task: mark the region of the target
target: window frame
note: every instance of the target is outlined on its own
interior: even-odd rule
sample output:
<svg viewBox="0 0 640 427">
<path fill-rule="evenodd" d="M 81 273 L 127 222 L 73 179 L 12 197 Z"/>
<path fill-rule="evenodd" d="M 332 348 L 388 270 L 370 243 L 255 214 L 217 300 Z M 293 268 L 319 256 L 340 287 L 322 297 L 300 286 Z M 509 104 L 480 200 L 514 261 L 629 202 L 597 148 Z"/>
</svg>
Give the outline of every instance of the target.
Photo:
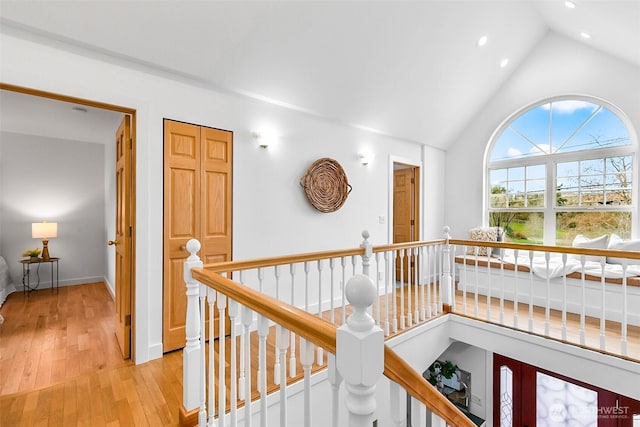
<svg viewBox="0 0 640 427">
<path fill-rule="evenodd" d="M 638 144 L 637 134 L 626 114 L 616 106 L 602 99 L 581 95 L 564 95 L 544 99 L 525 106 L 513 113 L 499 125 L 493 133 L 485 149 L 483 175 L 483 224 L 488 226 L 491 212 L 542 212 L 544 216 L 543 245 L 556 245 L 556 215 L 560 212 L 586 212 L 590 211 L 601 212 L 631 212 L 631 238 L 637 238 L 639 231 L 637 226 L 638 216 L 637 210 L 639 189 L 637 148 Z M 538 155 L 524 156 L 516 158 L 491 161 L 490 159 L 495 145 L 504 131 L 515 121 L 523 115 L 544 104 L 555 103 L 561 101 L 582 101 L 594 104 L 605 108 L 617 116 L 625 127 L 629 136 L 629 144 L 620 146 Z M 620 156 L 632 156 L 632 187 L 631 191 L 632 205 L 594 207 L 556 206 L 557 164 L 563 162 L 596 159 L 603 159 Z M 491 208 L 491 189 L 490 174 L 492 170 L 516 167 L 523 167 L 540 164 L 545 165 L 545 201 L 543 207 L 503 208 Z"/>
</svg>

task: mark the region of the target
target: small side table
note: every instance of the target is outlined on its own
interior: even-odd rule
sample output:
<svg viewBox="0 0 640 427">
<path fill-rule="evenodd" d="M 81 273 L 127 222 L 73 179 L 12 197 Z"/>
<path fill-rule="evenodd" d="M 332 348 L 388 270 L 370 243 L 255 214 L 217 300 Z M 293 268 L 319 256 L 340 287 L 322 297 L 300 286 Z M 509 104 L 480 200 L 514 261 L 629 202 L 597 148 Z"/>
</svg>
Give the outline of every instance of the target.
<svg viewBox="0 0 640 427">
<path fill-rule="evenodd" d="M 56 292 L 59 292 L 59 267 L 58 263 L 61 258 L 53 257 L 47 260 L 40 258 L 30 258 L 18 261 L 22 264 L 23 270 L 23 276 L 22 280 L 23 286 L 23 292 L 28 294 L 38 288 L 40 284 L 40 277 L 39 270 L 41 264 L 48 263 L 50 264 L 51 279 L 51 289 L 54 290 L 54 270 L 55 272 L 55 288 Z M 35 285 L 31 284 L 32 269 L 36 270 L 32 273 L 36 276 Z"/>
</svg>

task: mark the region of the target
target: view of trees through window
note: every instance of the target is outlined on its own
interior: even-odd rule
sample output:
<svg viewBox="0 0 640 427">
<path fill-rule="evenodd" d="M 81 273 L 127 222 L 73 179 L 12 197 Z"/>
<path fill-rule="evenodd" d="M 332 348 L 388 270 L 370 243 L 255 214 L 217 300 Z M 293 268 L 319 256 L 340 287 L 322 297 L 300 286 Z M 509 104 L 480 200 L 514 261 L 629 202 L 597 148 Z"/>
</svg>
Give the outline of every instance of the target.
<svg viewBox="0 0 640 427">
<path fill-rule="evenodd" d="M 540 244 L 570 245 L 577 233 L 592 237 L 614 233 L 630 239 L 632 231 L 634 177 L 633 172 L 634 153 L 627 128 L 620 118 L 608 108 L 597 103 L 574 99 L 562 99 L 541 104 L 525 111 L 516 117 L 498 134 L 489 153 L 487 189 L 489 225 L 503 228 L 507 241 Z"/>
</svg>

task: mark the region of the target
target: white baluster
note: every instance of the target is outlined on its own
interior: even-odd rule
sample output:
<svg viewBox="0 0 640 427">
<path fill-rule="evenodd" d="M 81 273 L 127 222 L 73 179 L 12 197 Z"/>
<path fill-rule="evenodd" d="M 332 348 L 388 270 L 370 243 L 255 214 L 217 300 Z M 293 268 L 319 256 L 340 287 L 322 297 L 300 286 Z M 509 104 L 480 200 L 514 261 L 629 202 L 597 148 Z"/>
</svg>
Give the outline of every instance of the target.
<svg viewBox="0 0 640 427">
<path fill-rule="evenodd" d="M 533 279 L 534 281 L 533 272 L 533 261 L 534 253 L 531 249 L 529 252 L 529 274 L 530 280 L 529 301 L 528 324 L 528 331 L 533 333 L 533 307 L 534 293 L 533 288 L 534 290 Z"/>
<path fill-rule="evenodd" d="M 342 301 L 342 320 L 341 324 L 344 324 L 346 320 L 346 302 L 345 298 L 346 298 L 345 294 L 346 276 L 346 257 L 342 256 L 344 257 L 341 257 L 342 277 L 341 283 Z"/>
<path fill-rule="evenodd" d="M 514 318 L 513 323 L 515 328 L 518 329 L 518 312 L 519 307 L 518 288 L 517 284 L 520 283 L 518 279 L 519 269 L 518 262 L 519 250 L 515 248 L 514 252 L 515 260 L 514 276 L 515 276 L 514 297 Z"/>
<path fill-rule="evenodd" d="M 245 339 L 245 334 L 250 333 L 246 327 L 241 328 L 240 349 L 240 370 L 238 382 L 238 398 L 241 400 L 245 400 L 246 392 L 245 385 L 246 381 L 245 372 L 245 365 L 244 361 L 246 356 L 245 353 L 246 346 Z M 244 284 L 244 270 L 239 270 L 239 283 Z M 241 307 L 241 319 L 244 326 L 244 308 L 244 307 Z M 250 394 L 250 388 L 249 391 Z"/>
<path fill-rule="evenodd" d="M 330 319 L 331 323 L 335 323 L 335 308 L 334 304 L 335 284 L 335 278 L 334 274 L 336 258 L 331 258 L 329 262 L 330 270 L 330 281 L 331 285 L 330 290 Z"/>
<path fill-rule="evenodd" d="M 474 271 L 475 275 L 474 288 L 475 288 L 474 293 L 474 317 L 479 317 L 479 298 L 478 294 L 479 290 L 479 246 L 474 246 L 475 262 Z"/>
<path fill-rule="evenodd" d="M 323 265 L 322 260 L 319 259 L 317 262 L 318 276 L 318 312 L 317 314 L 320 319 L 322 319 L 322 294 L 323 282 L 322 277 Z M 317 349 L 317 364 L 322 365 L 324 361 L 323 352 L 322 347 L 318 346 Z"/>
<path fill-rule="evenodd" d="M 349 414 L 349 426 L 354 427 L 367 427 L 371 426 L 376 405 L 375 398 L 376 385 L 384 370 L 384 340 L 383 331 L 375 325 L 373 318 L 367 313 L 367 309 L 372 303 L 375 296 L 375 287 L 370 279 L 363 275 L 357 275 L 350 279 L 346 287 L 347 300 L 353 305 L 353 312 L 349 317 L 346 323 L 337 329 L 336 347 L 337 351 L 336 356 L 337 367 L 344 379 L 347 391 L 346 404 Z M 367 360 L 366 364 L 362 364 L 362 360 Z"/>
<path fill-rule="evenodd" d="M 297 375 L 296 347 L 296 337 L 295 333 L 291 332 L 290 339 L 291 343 L 290 347 L 289 372 L 290 377 L 293 377 Z M 295 279 L 295 273 L 296 271 L 295 264 L 290 264 L 291 286 L 291 305 L 296 306 L 294 297 Z"/>
<path fill-rule="evenodd" d="M 422 247 L 421 250 L 422 254 L 420 262 L 419 280 L 421 285 L 420 287 L 421 291 L 421 308 L 420 319 L 423 321 L 427 320 L 426 292 L 429 288 L 425 288 L 428 284 L 428 269 L 426 269 L 427 275 L 425 279 L 425 262 L 428 262 L 428 253 L 427 251 L 428 247 Z M 427 279 L 427 283 L 423 282 Z"/>
<path fill-rule="evenodd" d="M 624 260 L 622 264 L 623 273 L 622 286 L 622 313 L 621 336 L 621 354 L 626 357 L 627 353 L 627 296 L 627 260 Z"/>
<path fill-rule="evenodd" d="M 501 255 L 498 259 L 500 264 L 500 286 L 499 309 L 499 323 L 504 326 L 504 298 L 505 288 L 504 265 L 503 258 Z"/>
<path fill-rule="evenodd" d="M 280 384 L 280 369 L 282 368 L 286 372 L 287 370 L 286 365 L 287 367 L 286 361 L 282 359 L 283 366 L 280 365 L 280 359 L 276 349 L 274 349 L 275 354 L 273 370 L 273 380 L 274 384 Z M 274 268 L 274 271 L 276 279 L 276 299 L 279 299 L 280 289 L 280 266 L 276 265 Z M 279 338 L 279 336 L 276 336 L 276 348 L 278 344 L 277 341 Z"/>
<path fill-rule="evenodd" d="M 392 311 L 393 315 L 392 324 L 392 330 L 395 334 L 398 330 L 398 309 L 397 298 L 398 298 L 396 290 L 397 283 L 396 272 L 396 263 L 399 255 L 395 250 L 391 252 L 390 261 L 390 266 L 389 271 L 392 299 Z"/>
<path fill-rule="evenodd" d="M 399 253 L 401 258 L 399 259 L 400 265 L 400 279 L 399 277 L 400 285 L 400 329 L 403 330 L 406 328 L 405 304 L 404 275 L 404 258 L 405 250 L 401 249 Z"/>
<path fill-rule="evenodd" d="M 214 305 L 216 303 L 217 291 L 207 287 L 206 290 L 203 285 L 203 289 L 206 293 L 207 297 L 207 306 L 209 313 L 209 404 L 209 425 L 213 425 L 215 423 L 216 387 L 216 356 L 219 360 L 221 356 L 224 360 L 224 352 L 220 357 L 220 353 L 216 354 L 213 344 L 215 338 Z M 204 326 L 204 314 L 202 318 L 202 331 L 206 330 Z M 205 362 L 204 351 L 202 357 L 202 366 L 205 366 Z M 205 378 L 205 372 L 203 368 L 202 374 L 202 378 Z M 204 299 L 202 299 L 203 305 L 202 313 L 204 313 Z"/>
<path fill-rule="evenodd" d="M 375 283 L 376 285 L 376 298 L 374 301 L 374 318 L 377 325 L 381 325 L 382 323 L 381 313 L 380 300 L 381 299 L 379 294 L 380 290 L 380 279 L 381 275 L 380 266 L 380 252 L 375 253 L 376 269 Z"/>
<path fill-rule="evenodd" d="M 581 295 L 582 299 L 581 303 L 580 324 L 580 344 L 585 346 L 586 337 L 585 322 L 586 312 L 585 314 L 586 302 L 586 285 L 585 278 L 586 280 L 585 265 L 585 256 L 581 254 L 580 258 L 581 268 Z"/>
<path fill-rule="evenodd" d="M 239 310 L 238 303 L 233 300 L 229 300 L 229 305 L 230 331 L 231 360 L 230 363 L 230 423 L 231 427 L 237 427 L 237 401 L 238 397 L 237 388 L 237 362 L 236 358 L 237 350 L 237 344 L 236 339 L 237 335 L 236 328 L 236 321 Z M 224 339 L 222 336 L 220 339 Z"/>
<path fill-rule="evenodd" d="M 391 297 L 390 293 L 394 290 L 392 286 L 390 291 L 391 277 L 390 279 L 391 270 L 389 258 L 389 252 L 385 251 L 383 255 L 384 261 L 384 283 L 385 303 L 384 326 L 385 336 L 389 336 L 390 332 L 391 321 L 393 314 L 390 314 L 396 311 L 392 309 L 390 313 L 390 301 Z"/>
<path fill-rule="evenodd" d="M 300 341 L 300 360 L 303 367 L 304 381 L 304 425 L 306 427 L 311 427 L 312 414 L 311 411 L 311 369 L 313 362 L 313 343 L 301 338 Z"/>
<path fill-rule="evenodd" d="M 288 401 L 287 394 L 287 384 L 286 373 L 283 369 L 281 373 L 280 382 L 280 397 L 279 401 L 280 409 L 280 427 L 287 427 L 287 405 Z M 277 340 L 278 344 L 278 349 L 283 360 L 286 360 L 286 354 L 289 342 L 288 339 L 289 335 L 289 331 L 277 324 L 276 329 L 276 333 L 279 339 Z"/>
<path fill-rule="evenodd" d="M 215 291 L 211 290 L 211 296 L 209 293 L 210 289 L 204 285 L 200 285 L 200 304 L 202 316 L 201 317 L 201 325 L 203 349 L 201 357 L 202 372 L 201 370 L 202 378 L 201 382 L 203 390 L 206 390 L 205 384 L 207 371 L 209 374 L 209 395 L 208 406 L 209 404 L 208 419 L 211 424 L 215 416 L 215 386 L 211 387 L 213 384 L 215 372 L 215 366 L 212 361 L 215 360 L 210 358 L 209 366 L 206 366 L 206 357 L 205 353 L 206 349 L 205 338 L 206 331 L 205 322 L 205 298 L 209 308 L 209 316 L 213 313 L 211 309 L 212 306 L 215 301 Z M 205 406 L 206 391 L 203 391 L 203 400 L 202 405 Z M 209 354 L 211 358 L 212 346 L 209 346 Z"/>
<path fill-rule="evenodd" d="M 407 304 L 407 326 L 411 327 L 413 323 L 412 304 L 412 248 L 407 248 L 405 251 L 407 258 Z"/>
<path fill-rule="evenodd" d="M 432 275 L 431 271 L 432 263 L 432 257 L 431 253 L 433 248 L 429 246 L 426 248 L 427 256 L 427 270 L 426 274 L 427 278 L 427 293 L 426 291 L 427 297 L 427 315 L 430 319 L 433 315 L 432 310 L 432 297 L 431 293 L 432 285 Z"/>
<path fill-rule="evenodd" d="M 203 264 L 197 254 L 201 247 L 200 242 L 195 239 L 191 239 L 186 243 L 186 248 L 190 255 L 184 263 L 184 279 L 186 286 L 187 310 L 185 322 L 186 344 L 183 350 L 183 405 L 186 412 L 199 408 L 198 418 L 201 425 L 206 424 L 205 392 L 205 388 L 202 383 L 204 377 L 201 357 L 204 353 L 201 337 L 201 312 L 199 304 L 200 284 L 193 277 L 191 272 L 192 268 L 202 268 Z"/>
<path fill-rule="evenodd" d="M 390 415 L 395 426 L 398 427 L 404 427 L 406 420 L 406 397 L 405 390 L 393 381 L 389 381 L 390 393 Z"/>
<path fill-rule="evenodd" d="M 268 319 L 261 315 L 258 315 L 258 334 L 259 338 L 258 361 L 258 366 L 257 379 L 260 396 L 260 427 L 267 427 L 267 391 L 266 368 L 266 340 L 269 328 L 268 323 Z"/>
<path fill-rule="evenodd" d="M 419 277 L 418 273 L 419 261 L 419 248 L 412 248 L 413 273 L 414 299 L 413 323 L 416 324 L 420 321 L 419 311 L 419 290 L 418 281 Z"/>
<path fill-rule="evenodd" d="M 550 252 L 545 252 L 546 276 L 547 277 L 546 282 L 546 290 L 545 313 L 545 336 L 549 336 L 550 332 L 550 291 L 551 287 L 550 282 L 550 276 L 549 272 L 550 268 L 549 264 L 550 262 Z"/>
<path fill-rule="evenodd" d="M 248 308 L 243 306 L 242 309 L 242 320 L 244 332 L 243 336 L 244 342 L 244 348 L 245 348 L 243 361 L 244 371 L 248 373 L 244 379 L 244 397 L 245 401 L 244 412 L 244 421 L 245 427 L 251 427 L 252 423 L 251 421 L 252 417 L 252 403 L 251 394 L 252 390 L 251 373 L 251 359 L 250 328 L 253 321 L 253 311 Z"/>
<path fill-rule="evenodd" d="M 601 256 L 600 258 L 601 268 L 601 305 L 600 328 L 600 349 L 605 351 L 606 343 L 605 333 L 606 311 L 606 294 L 605 271 L 605 266 L 606 258 Z"/>
<path fill-rule="evenodd" d="M 491 246 L 486 248 L 487 254 L 487 269 L 488 279 L 487 277 L 488 282 L 486 300 L 486 320 L 491 322 L 491 302 L 492 294 L 491 290 L 493 285 L 493 281 L 491 275 L 491 256 L 492 250 Z"/>
<path fill-rule="evenodd" d="M 328 379 L 331 385 L 332 405 L 332 427 L 339 427 L 339 404 L 340 392 L 339 394 L 340 385 L 343 379 L 338 370 L 336 364 L 335 354 L 328 353 Z"/>
<path fill-rule="evenodd" d="M 468 280 L 466 264 L 467 256 L 469 248 L 465 245 L 464 247 L 463 245 L 462 260 L 464 268 L 461 269 L 461 273 L 460 282 L 462 289 L 462 296 L 463 314 L 467 315 L 467 280 Z"/>
<path fill-rule="evenodd" d="M 218 372 L 218 382 L 219 386 L 218 395 L 218 420 L 219 426 L 224 427 L 226 426 L 225 420 L 226 414 L 226 360 L 225 331 L 226 327 L 225 322 L 226 318 L 225 313 L 227 302 L 227 298 L 223 293 L 218 293 L 217 298 L 219 332 L 218 343 L 219 347 L 218 356 L 219 367 Z M 211 311 L 210 318 L 210 331 L 214 329 L 214 320 L 213 311 Z M 213 348 L 213 339 L 210 337 L 210 348 Z M 214 352 L 210 352 L 210 360 L 212 360 L 211 356 Z"/>
<path fill-rule="evenodd" d="M 562 340 L 567 340 L 567 281 L 566 274 L 563 274 L 563 293 L 562 316 L 562 321 L 561 334 Z M 567 271 L 566 265 L 567 259 L 567 254 L 563 252 L 562 259 L 563 271 Z"/>
</svg>

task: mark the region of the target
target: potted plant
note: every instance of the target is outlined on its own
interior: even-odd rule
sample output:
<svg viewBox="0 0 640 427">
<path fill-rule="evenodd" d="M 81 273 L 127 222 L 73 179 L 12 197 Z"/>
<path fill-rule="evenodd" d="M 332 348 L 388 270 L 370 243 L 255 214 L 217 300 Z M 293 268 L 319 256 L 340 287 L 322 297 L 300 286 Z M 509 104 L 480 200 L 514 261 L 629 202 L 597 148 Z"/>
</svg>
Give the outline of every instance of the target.
<svg viewBox="0 0 640 427">
<path fill-rule="evenodd" d="M 22 254 L 23 257 L 37 258 L 39 255 L 41 251 L 39 248 L 35 248 L 33 249 L 29 249 L 25 250 Z"/>
</svg>

